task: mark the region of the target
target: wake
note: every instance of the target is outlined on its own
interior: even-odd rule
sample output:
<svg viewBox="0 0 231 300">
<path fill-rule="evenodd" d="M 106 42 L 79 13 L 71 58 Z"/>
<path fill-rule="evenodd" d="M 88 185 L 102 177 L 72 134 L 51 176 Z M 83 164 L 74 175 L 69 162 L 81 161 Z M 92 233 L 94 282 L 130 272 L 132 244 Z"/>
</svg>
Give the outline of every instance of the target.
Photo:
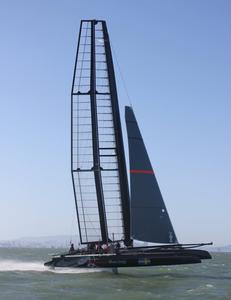
<svg viewBox="0 0 231 300">
<path fill-rule="evenodd" d="M 42 262 L 35 261 L 27 262 L 16 260 L 0 260 L 0 272 L 15 271 L 36 271 L 41 272 L 46 271 L 45 265 L 44 267 L 42 263 Z"/>
<path fill-rule="evenodd" d="M 60 274 L 76 274 L 100 272 L 104 271 L 105 270 L 99 269 L 84 269 L 60 268 L 52 269 L 44 266 L 42 261 L 28 261 L 28 262 L 16 260 L 0 260 L 0 272 L 11 272 L 15 271 L 27 272 L 31 271 L 38 272 L 48 272 Z"/>
</svg>

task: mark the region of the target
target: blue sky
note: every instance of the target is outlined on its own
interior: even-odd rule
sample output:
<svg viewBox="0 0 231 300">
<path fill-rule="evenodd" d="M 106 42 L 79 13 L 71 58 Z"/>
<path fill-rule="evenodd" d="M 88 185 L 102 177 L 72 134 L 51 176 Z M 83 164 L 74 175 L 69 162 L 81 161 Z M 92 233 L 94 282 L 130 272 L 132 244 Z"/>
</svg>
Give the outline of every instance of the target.
<svg viewBox="0 0 231 300">
<path fill-rule="evenodd" d="M 1 38 L 0 57 L 0 99 L 1 103 L 0 116 L 1 141 L 0 148 L 0 239 L 8 239 L 26 236 L 37 236 L 63 234 L 71 235 L 78 231 L 75 223 L 74 204 L 70 173 L 70 92 L 79 23 L 81 19 L 99 18 L 107 21 L 109 32 L 144 139 L 161 189 L 178 238 L 182 242 L 214 241 L 216 245 L 231 244 L 230 232 L 231 228 L 231 194 L 230 190 L 231 148 L 230 134 L 231 128 L 231 42 L 230 38 L 231 18 L 231 2 L 222 0 L 166 1 L 159 0 L 129 1 L 83 0 L 85 1 L 25 0 L 19 1 L 7 0 L 0 3 L 0 34 Z M 124 113 L 123 108 L 128 102 L 128 98 L 123 88 L 121 79 L 117 71 L 117 78 L 122 118 Z"/>
</svg>

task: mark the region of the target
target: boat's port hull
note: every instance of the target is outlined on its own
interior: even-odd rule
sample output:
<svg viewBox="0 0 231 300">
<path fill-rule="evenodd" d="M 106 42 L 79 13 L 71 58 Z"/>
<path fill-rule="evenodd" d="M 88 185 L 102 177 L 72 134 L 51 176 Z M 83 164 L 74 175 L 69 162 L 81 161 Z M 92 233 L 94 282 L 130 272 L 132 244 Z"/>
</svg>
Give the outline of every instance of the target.
<svg viewBox="0 0 231 300">
<path fill-rule="evenodd" d="M 56 267 L 84 268 L 95 268 L 93 267 L 102 268 L 125 267 L 155 266 L 166 265 L 195 264 L 201 262 L 201 259 L 207 259 L 211 258 L 210 254 L 206 251 L 200 250 L 188 250 L 176 251 L 171 250 L 167 251 L 149 251 L 146 253 L 139 253 L 135 252 L 131 253 L 107 254 L 93 254 L 71 255 L 62 255 L 54 256 L 51 261 L 45 263 L 45 266 Z"/>
</svg>

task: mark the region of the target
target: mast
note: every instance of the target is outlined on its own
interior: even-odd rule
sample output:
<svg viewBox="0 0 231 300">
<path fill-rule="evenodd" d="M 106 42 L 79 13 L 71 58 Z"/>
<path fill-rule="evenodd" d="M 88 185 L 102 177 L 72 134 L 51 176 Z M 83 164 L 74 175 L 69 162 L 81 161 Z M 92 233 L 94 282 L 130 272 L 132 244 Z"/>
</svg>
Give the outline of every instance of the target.
<svg viewBox="0 0 231 300">
<path fill-rule="evenodd" d="M 113 240 L 118 241 L 123 240 L 127 246 L 130 242 L 130 210 L 128 184 L 121 126 L 119 109 L 114 70 L 109 38 L 105 21 L 85 20 L 81 21 L 71 95 L 71 115 L 72 119 L 71 128 L 71 162 L 72 178 L 81 243 L 101 242 L 106 243 Z"/>
<path fill-rule="evenodd" d="M 102 180 L 100 166 L 100 158 L 98 124 L 97 112 L 96 93 L 96 66 L 95 43 L 95 26 L 96 22 L 91 20 L 91 61 L 90 84 L 90 92 L 91 112 L 92 134 L 93 158 L 93 167 L 95 179 L 96 192 L 97 196 L 99 215 L 102 240 L 104 243 L 108 243 L 108 236 L 106 220 L 104 202 L 104 197 L 103 193 Z"/>
</svg>

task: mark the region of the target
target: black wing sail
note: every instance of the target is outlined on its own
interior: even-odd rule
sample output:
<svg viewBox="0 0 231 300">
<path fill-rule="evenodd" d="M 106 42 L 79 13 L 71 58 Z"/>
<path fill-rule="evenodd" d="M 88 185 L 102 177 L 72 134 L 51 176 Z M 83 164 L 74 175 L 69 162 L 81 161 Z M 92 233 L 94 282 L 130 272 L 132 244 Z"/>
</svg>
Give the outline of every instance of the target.
<svg viewBox="0 0 231 300">
<path fill-rule="evenodd" d="M 131 107 L 125 107 L 125 115 L 127 128 L 129 148 L 130 166 L 130 178 L 131 182 L 130 186 L 131 190 L 131 224 L 132 237 L 138 240 L 157 243 L 177 243 L 177 239 L 167 211 L 156 179 L 143 141 L 135 116 Z"/>
<path fill-rule="evenodd" d="M 110 240 L 124 240 L 127 245 L 130 239 L 129 200 L 129 195 L 125 160 L 120 118 L 115 79 L 110 44 L 106 25 L 105 21 L 86 20 L 81 22 L 73 81 L 72 92 L 72 143 L 71 147 L 72 151 L 72 176 L 79 227 L 81 243 L 87 243 L 101 241 L 106 243 Z"/>
</svg>

